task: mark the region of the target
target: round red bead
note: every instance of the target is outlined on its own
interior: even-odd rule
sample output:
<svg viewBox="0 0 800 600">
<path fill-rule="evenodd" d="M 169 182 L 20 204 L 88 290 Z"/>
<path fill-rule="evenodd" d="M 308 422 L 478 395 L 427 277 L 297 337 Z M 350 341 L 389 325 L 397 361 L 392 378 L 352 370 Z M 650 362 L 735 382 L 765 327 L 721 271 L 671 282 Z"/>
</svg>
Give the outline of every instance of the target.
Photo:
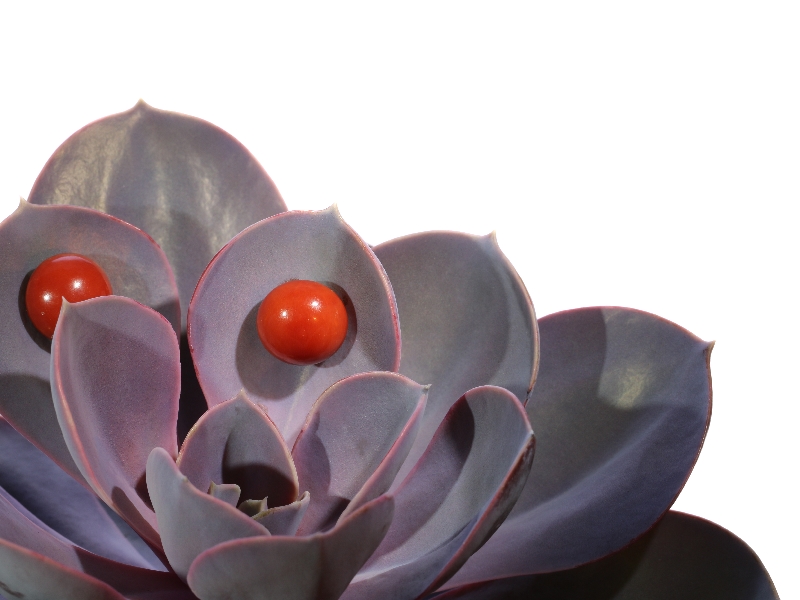
<svg viewBox="0 0 800 600">
<path fill-rule="evenodd" d="M 337 294 L 323 284 L 306 280 L 291 280 L 273 289 L 262 301 L 257 316 L 257 328 L 260 339 L 267 350 L 279 359 L 291 364 L 306 365 L 322 362 L 334 354 L 342 344 L 347 333 L 348 319 L 344 304 Z"/>
<path fill-rule="evenodd" d="M 63 298 L 72 303 L 78 302 L 100 296 L 109 295 L 113 292 L 110 283 L 102 268 L 89 258 L 76 254 L 58 254 L 43 261 L 32 273 L 27 285 L 25 297 L 27 313 L 34 326 L 45 336 L 52 339 L 60 312 Z"/>
</svg>

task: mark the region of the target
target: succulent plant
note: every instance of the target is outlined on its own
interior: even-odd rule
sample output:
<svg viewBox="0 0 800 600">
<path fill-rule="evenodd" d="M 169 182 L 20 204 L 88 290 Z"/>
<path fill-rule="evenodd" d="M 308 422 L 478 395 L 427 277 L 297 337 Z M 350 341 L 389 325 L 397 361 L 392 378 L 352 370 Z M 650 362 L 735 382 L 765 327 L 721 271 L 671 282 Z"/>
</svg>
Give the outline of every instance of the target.
<svg viewBox="0 0 800 600">
<path fill-rule="evenodd" d="M 272 181 L 245 148 L 213 124 L 139 104 L 130 111 L 95 122 L 72 136 L 52 155 L 29 197 L 0 227 L 3 261 L 0 272 L 0 541 L 0 594 L 6 598 L 254 599 L 489 598 L 778 598 L 759 559 L 738 539 L 710 522 L 668 511 L 692 470 L 705 436 L 711 412 L 710 345 L 663 318 L 626 308 L 585 308 L 536 319 L 527 290 L 493 238 L 446 232 L 422 233 L 370 247 L 344 222 L 335 207 L 319 212 L 288 211 Z M 258 313 L 265 295 L 294 279 L 321 283 L 342 301 L 345 338 L 313 364 L 292 364 L 265 350 Z M 113 294 L 63 303 L 51 341 L 34 326 L 25 298 L 32 272 L 44 261 L 64 252 L 89 258 L 105 273 Z"/>
</svg>

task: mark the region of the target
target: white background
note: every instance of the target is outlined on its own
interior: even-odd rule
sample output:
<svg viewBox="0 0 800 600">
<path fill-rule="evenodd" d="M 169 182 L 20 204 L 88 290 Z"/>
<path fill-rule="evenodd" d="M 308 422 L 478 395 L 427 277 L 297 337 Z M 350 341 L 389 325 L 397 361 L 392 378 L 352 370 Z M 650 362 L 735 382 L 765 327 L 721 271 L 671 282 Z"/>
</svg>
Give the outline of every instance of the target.
<svg viewBox="0 0 800 600">
<path fill-rule="evenodd" d="M 539 315 L 585 305 L 625 305 L 658 313 L 717 343 L 712 359 L 714 402 L 712 423 L 700 461 L 674 508 L 710 518 L 745 539 L 762 558 L 783 598 L 800 597 L 796 574 L 798 450 L 796 445 L 798 389 L 798 220 L 792 212 L 800 192 L 800 16 L 795 2 L 674 1 L 666 2 L 575 2 L 481 5 L 398 2 L 391 8 L 341 3 L 199 9 L 197 4 L 173 3 L 165 7 L 143 2 L 115 9 L 108 3 L 29 4 L 0 12 L 0 217 L 12 212 L 52 152 L 69 135 L 92 120 L 130 108 L 141 97 L 153 106 L 201 116 L 231 132 L 255 154 L 276 182 L 290 208 L 319 209 L 336 202 L 344 216 L 371 244 L 425 229 L 451 229 L 483 234 L 493 230 L 527 285 Z"/>
</svg>

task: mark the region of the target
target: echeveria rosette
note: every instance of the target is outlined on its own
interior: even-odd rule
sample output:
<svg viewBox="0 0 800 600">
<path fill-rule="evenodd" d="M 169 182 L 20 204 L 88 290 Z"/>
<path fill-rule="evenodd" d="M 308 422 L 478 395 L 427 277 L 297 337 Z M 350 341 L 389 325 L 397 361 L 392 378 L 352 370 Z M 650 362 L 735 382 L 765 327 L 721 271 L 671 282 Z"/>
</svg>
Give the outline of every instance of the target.
<svg viewBox="0 0 800 600">
<path fill-rule="evenodd" d="M 489 387 L 473 389 L 452 407 L 421 461 L 394 497 L 385 493 L 410 447 L 403 438 L 414 435 L 428 390 L 397 373 L 362 373 L 339 381 L 316 401 L 291 455 L 273 422 L 243 394 L 211 408 L 189 433 L 176 463 L 178 348 L 173 330 L 163 317 L 127 298 L 109 296 L 64 306 L 52 345 L 52 381 L 56 410 L 65 441 L 82 475 L 95 492 L 154 546 L 162 547 L 172 569 L 202 599 L 225 598 L 233 588 L 238 598 L 259 597 L 263 590 L 289 589 L 293 597 L 339 597 L 364 562 L 398 523 L 401 542 L 406 524 L 420 518 L 416 508 L 435 476 L 442 500 L 431 505 L 446 521 L 427 536 L 427 545 L 448 542 L 445 563 L 458 559 L 459 553 L 481 543 L 521 490 L 532 458 L 532 433 L 519 401 L 504 389 Z M 274 519 L 282 509 L 291 515 L 314 506 L 309 535 L 292 536 L 288 529 L 270 536 L 269 524 L 280 527 L 293 519 Z M 249 516 L 234 507 L 239 499 L 228 494 L 233 487 L 249 496 L 275 498 L 278 505 Z M 137 576 L 153 585 L 175 585 L 166 574 L 139 570 Z M 39 542 L 42 576 L 48 582 L 46 567 L 60 556 Z M 301 481 L 308 481 L 318 502 L 303 504 L 298 492 Z M 106 583 L 127 566 L 114 563 L 96 578 Z M 197 487 L 216 482 L 228 487 L 222 494 L 201 492 Z M 294 568 L 266 569 L 256 565 L 272 565 L 289 555 Z M 17 535 L 12 542 L 27 547 L 33 540 Z M 454 469 L 452 481 L 442 480 L 443 467 Z M 328 466 L 329 477 L 318 477 L 320 465 Z M 427 585 L 425 576 L 415 579 L 420 591 Z M 450 534 L 454 526 L 461 532 L 453 544 Z M 501 431 L 506 435 L 502 444 L 494 443 Z M 118 398 L 126 398 L 131 406 L 118 404 Z M 140 486 L 144 469 L 148 487 Z M 345 452 L 352 443 L 358 452 Z M 434 563 L 433 579 L 441 568 Z M 369 411 L 379 411 L 372 420 Z"/>
<path fill-rule="evenodd" d="M 360 315 L 344 357 L 332 357 L 332 380 L 356 373 L 335 383 L 310 407 L 299 404 L 304 386 L 278 400 L 309 413 L 294 445 L 297 473 L 281 435 L 271 420 L 242 394 L 214 405 L 189 433 L 177 461 L 178 349 L 174 329 L 161 315 L 126 297 L 110 296 L 64 306 L 52 344 L 50 369 L 54 406 L 61 437 L 82 481 L 160 553 L 161 549 L 178 577 L 189 582 L 201 598 L 217 598 L 227 590 L 243 585 L 252 590 L 275 590 L 287 585 L 297 593 L 315 571 L 317 583 L 304 593 L 337 598 L 388 533 L 407 554 L 409 532 L 389 526 L 410 522 L 431 477 L 449 466 L 458 477 L 439 481 L 441 497 L 432 507 L 445 517 L 424 542 L 429 547 L 449 543 L 433 562 L 418 551 L 423 574 L 415 578 L 418 593 L 450 574 L 490 532 L 521 490 L 531 464 L 533 435 L 518 399 L 507 391 L 493 387 L 475 388 L 454 404 L 417 469 L 395 495 L 405 510 L 395 516 L 395 498 L 385 494 L 407 457 L 422 422 L 428 389 L 392 372 L 362 373 L 363 368 L 381 366 L 381 357 L 396 369 L 398 356 L 397 310 L 386 276 L 371 250 L 331 210 L 320 213 L 291 213 L 273 218 L 294 238 L 292 223 L 317 226 L 314 241 L 324 243 L 326 230 L 333 235 L 333 254 L 353 265 L 344 275 L 335 271 L 315 276 L 349 288 L 348 301 Z M 43 589 L 50 589 L 72 574 L 62 555 L 40 542 L 57 534 L 41 526 L 34 533 L 9 535 L 14 549 L 38 570 Z M 235 487 L 249 495 L 276 499 L 278 506 L 264 505 L 252 518 L 230 506 L 229 492 Z M 242 550 L 271 564 L 279 557 L 294 556 L 295 570 L 253 568 L 239 556 Z M 139 571 L 135 575 L 153 587 L 169 589 L 177 584 L 167 573 Z M 91 571 L 102 583 L 112 583 L 131 567 L 108 560 L 101 572 Z M 215 479 L 222 483 L 206 495 L 179 471 L 178 463 L 201 488 Z M 5 578 L 28 593 L 31 582 Z M 298 497 L 300 481 L 314 493 Z M 74 577 L 78 583 L 88 580 L 82 567 Z M 310 367 L 328 375 L 328 364 Z M 232 241 L 230 255 L 246 235 Z M 307 367 L 302 384 L 314 380 Z M 504 444 L 492 442 L 505 429 Z M 308 521 L 290 518 L 308 512 Z M 300 536 L 284 539 L 301 527 Z M 54 560 L 64 568 L 48 569 Z M 33 546 L 34 555 L 20 549 Z"/>
<path fill-rule="evenodd" d="M 72 479 L 6 424 L 0 422 L 0 443 L 16 457 L 0 456 L 0 594 L 67 598 L 189 598 L 209 598 L 411 598 L 444 592 L 445 597 L 663 597 L 731 597 L 722 581 L 735 573 L 742 599 L 777 597 L 763 567 L 740 541 L 712 524 L 667 511 L 691 471 L 707 428 L 710 411 L 709 345 L 663 319 L 629 309 L 580 309 L 540 319 L 542 360 L 535 389 L 539 339 L 530 298 L 493 238 L 429 232 L 368 248 L 331 208 L 321 213 L 285 213 L 243 231 L 208 268 L 189 312 L 199 378 L 212 408 L 199 420 L 177 453 L 177 348 L 171 326 L 161 316 L 129 299 L 110 297 L 68 306 L 54 340 L 53 376 L 56 403 L 47 405 L 47 377 L 30 377 L 14 352 L 17 337 L 3 344 L 0 375 L 15 384 L 3 390 L 1 412 L 24 406 L 27 387 L 39 387 L 37 403 L 14 416 L 20 429 L 70 473 Z M 131 111 L 96 122 L 73 136 L 58 150 L 38 179 L 30 200 L 43 204 L 79 204 L 100 208 L 140 226 L 160 243 L 176 272 L 183 310 L 206 261 L 240 229 L 286 209 L 270 180 L 245 149 L 224 132 L 200 120 L 155 110 L 141 103 Z M 243 327 L 267 279 L 315 277 L 352 300 L 353 330 L 339 356 L 312 367 L 276 367 L 260 356 L 255 332 Z M 0 226 L 3 250 L 35 265 L 24 244 L 3 237 L 9 221 Z M 116 240 L 84 230 L 72 236 L 77 244 L 111 246 Z M 153 548 L 105 512 L 91 490 L 112 506 Z M 20 318 L 17 298 L 5 293 L 2 309 Z M 26 331 L 19 339 L 47 355 L 47 346 Z M 234 258 L 256 261 L 264 273 L 238 276 L 249 268 Z M 9 275 L 0 292 L 21 290 L 18 275 Z M 197 521 L 224 524 L 229 518 L 239 525 L 198 530 Z M 675 551 L 684 542 L 695 550 L 689 563 Z M 398 316 L 403 336 L 399 375 L 381 371 L 399 367 Z M 97 213 L 72 207 L 78 223 Z M 537 433 L 536 456 L 525 484 L 534 448 L 529 421 Z M 96 331 L 108 352 L 89 347 Z M 119 397 L 140 398 L 141 407 L 131 409 Z M 179 354 L 185 376 L 191 368 L 188 352 Z M 235 312 L 216 330 L 213 318 Z M 128 315 L 123 323 L 109 317 L 114 310 Z M 125 359 L 145 346 L 140 362 Z M 157 557 L 176 563 L 168 573 Z M 161 331 L 147 342 L 144 331 Z"/>
</svg>

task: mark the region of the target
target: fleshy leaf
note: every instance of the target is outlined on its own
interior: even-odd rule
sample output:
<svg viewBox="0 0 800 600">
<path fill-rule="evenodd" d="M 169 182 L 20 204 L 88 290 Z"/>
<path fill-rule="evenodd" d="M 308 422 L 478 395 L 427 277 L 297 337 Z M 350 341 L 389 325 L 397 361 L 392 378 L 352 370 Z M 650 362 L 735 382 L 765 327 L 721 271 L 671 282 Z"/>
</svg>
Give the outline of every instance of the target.
<svg viewBox="0 0 800 600">
<path fill-rule="evenodd" d="M 188 580 L 190 588 L 202 600 L 221 600 L 231 598 L 241 600 L 334 600 L 340 596 L 356 572 L 372 553 L 386 533 L 392 518 L 394 504 L 390 496 L 382 496 L 360 508 L 327 533 L 304 537 L 291 537 L 279 536 L 234 540 L 209 549 L 198 557 L 190 569 Z"/>
<path fill-rule="evenodd" d="M 264 509 L 253 516 L 253 519 L 261 524 L 265 527 L 274 535 L 291 536 L 297 532 L 304 515 L 309 505 L 310 499 L 310 495 L 307 490 L 299 499 L 292 503 L 287 505 Z"/>
<path fill-rule="evenodd" d="M 82 477 L 63 440 L 54 410 L 49 383 L 50 361 L 50 341 L 37 331 L 28 318 L 25 306 L 25 291 L 29 275 L 44 259 L 60 253 L 76 253 L 89 257 L 100 265 L 107 275 L 115 294 L 127 296 L 160 312 L 169 320 L 177 331 L 180 325 L 180 313 L 177 288 L 165 256 L 151 238 L 136 228 L 108 215 L 83 208 L 63 206 L 35 206 L 22 201 L 18 209 L 0 225 L 0 247 L 4 249 L 3 260 L 0 266 L 0 310 L 4 316 L 0 326 L 0 412 L 16 428 L 80 482 Z"/>
<path fill-rule="evenodd" d="M 538 361 L 538 343 L 536 319 L 529 295 L 515 270 L 500 250 L 494 234 L 482 237 L 450 232 L 427 232 L 390 241 L 376 247 L 375 252 L 386 270 L 395 292 L 402 326 L 403 348 L 400 372 L 415 381 L 432 384 L 420 433 L 396 481 L 402 481 L 427 446 L 442 419 L 453 403 L 469 389 L 483 385 L 494 385 L 508 389 L 525 404 L 535 379 Z"/>
<path fill-rule="evenodd" d="M 248 399 L 245 393 L 241 392 L 235 398 L 214 407 L 203 415 L 190 432 L 183 444 L 177 463 L 178 468 L 197 489 L 207 490 L 211 482 L 239 485 L 241 492 L 241 500 L 253 500 L 269 497 L 271 506 L 289 504 L 297 498 L 298 492 L 297 472 L 289 452 L 274 424 L 261 410 Z"/>
<path fill-rule="evenodd" d="M 72 456 L 86 480 L 98 495 L 152 545 L 159 546 L 155 515 L 149 505 L 145 480 L 147 457 L 154 447 L 160 446 L 177 456 L 176 430 L 180 376 L 178 344 L 175 332 L 161 315 L 127 298 L 106 296 L 71 304 L 65 302 L 53 338 L 51 376 L 54 404 L 63 435 Z"/>
<path fill-rule="evenodd" d="M 391 485 L 413 442 L 425 407 L 428 389 L 398 374 L 383 372 L 357 374 L 334 384 L 319 398 L 296 442 L 292 451 L 298 470 L 300 489 L 311 491 L 311 502 L 301 527 L 301 533 L 310 533 L 333 526 L 345 509 L 349 512 L 384 493 Z M 350 507 L 355 498 L 357 503 Z"/>
<path fill-rule="evenodd" d="M 709 355 L 712 346 L 671 322 L 650 314 L 625 308 L 585 308 L 553 314 L 539 320 L 543 356 L 538 381 L 526 410 L 538 432 L 537 453 L 529 483 L 508 519 L 453 579 L 460 584 L 497 578 L 566 569 L 596 559 L 617 550 L 650 528 L 672 504 L 693 468 L 707 431 L 711 406 Z"/>
<path fill-rule="evenodd" d="M 418 463 L 395 493 L 396 511 L 390 530 L 373 556 L 352 582 L 343 597 L 350 600 L 380 598 L 414 598 L 436 589 L 453 574 L 499 525 L 509 512 L 525 484 L 533 457 L 534 439 L 524 408 L 515 396 L 502 388 L 486 386 L 472 389 L 453 405 Z"/>
<path fill-rule="evenodd" d="M 48 457 L 16 431 L 0 417 L 0 485 L 21 504 L 51 528 L 74 543 L 96 554 L 117 561 L 145 568 L 159 568 L 146 561 L 124 536 L 102 506 L 98 498 L 62 470 Z"/>
<path fill-rule="evenodd" d="M 168 598 L 176 600 L 191 598 L 182 582 L 172 573 L 144 569 L 103 558 L 73 544 L 43 523 L 20 504 L 4 490 L 0 487 L 0 539 L 25 548 L 70 569 L 89 575 L 106 583 L 130 599 L 147 599 Z"/>
<path fill-rule="evenodd" d="M 598 561 L 570 570 L 546 574 L 515 577 L 461 587 L 437 596 L 436 600 L 529 600 L 560 600 L 566 598 L 579 598 L 583 600 L 738 600 L 778 600 L 777 592 L 761 561 L 744 542 L 726 530 L 706 520 L 676 512 L 669 512 L 653 529 L 631 545 Z"/>
<path fill-rule="evenodd" d="M 5 598 L 36 600 L 51 600 L 56 597 L 62 600 L 126 600 L 122 596 L 107 585 L 96 579 L 63 566 L 45 557 L 24 548 L 0 539 L 0 592 Z"/>
<path fill-rule="evenodd" d="M 293 212 L 281 214 L 252 226 L 233 239 L 213 260 L 199 282 L 189 310 L 189 340 L 199 379 L 209 405 L 215 406 L 245 389 L 252 400 L 263 406 L 291 447 L 313 404 L 322 392 L 335 382 L 349 375 L 367 371 L 396 370 L 399 362 L 400 347 L 396 305 L 386 274 L 368 245 L 345 224 L 333 206 L 322 212 Z M 307 279 L 328 285 L 343 298 L 348 316 L 348 332 L 344 343 L 333 356 L 317 365 L 299 366 L 279 361 L 264 348 L 257 334 L 256 315 L 261 302 L 273 288 L 291 279 Z"/>
<path fill-rule="evenodd" d="M 230 505 L 196 489 L 178 469 L 171 456 L 163 448 L 156 448 L 151 452 L 147 465 L 147 482 L 150 495 L 157 517 L 164 550 L 175 573 L 184 580 L 192 562 L 200 553 L 220 543 L 233 539 L 256 536 L 268 536 L 269 532 L 264 527 Z"/>
<path fill-rule="evenodd" d="M 154 109 L 140 101 L 133 109 L 92 123 L 74 134 L 57 149 L 36 180 L 29 199 L 34 204 L 71 204 L 102 210 L 138 227 L 151 235 L 165 252 L 176 275 L 182 305 L 185 311 L 201 273 L 217 251 L 243 228 L 287 209 L 271 179 L 248 151 L 230 135 L 208 122 L 181 114 Z"/>
</svg>

